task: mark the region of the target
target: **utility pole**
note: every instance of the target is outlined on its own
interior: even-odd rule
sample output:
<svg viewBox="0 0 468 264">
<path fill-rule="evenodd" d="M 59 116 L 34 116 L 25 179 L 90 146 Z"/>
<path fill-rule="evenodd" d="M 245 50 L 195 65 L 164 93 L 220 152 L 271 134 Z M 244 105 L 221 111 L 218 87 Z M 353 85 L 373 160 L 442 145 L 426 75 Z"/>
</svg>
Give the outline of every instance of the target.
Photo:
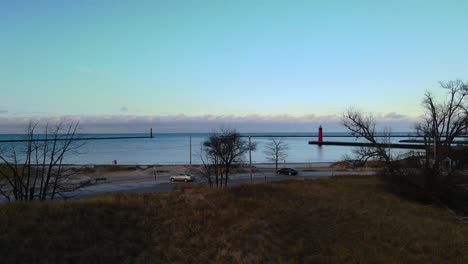
<svg viewBox="0 0 468 264">
<path fill-rule="evenodd" d="M 250 175 L 251 183 L 253 182 L 252 169 L 251 151 L 251 138 L 249 135 L 249 159 Z"/>
</svg>

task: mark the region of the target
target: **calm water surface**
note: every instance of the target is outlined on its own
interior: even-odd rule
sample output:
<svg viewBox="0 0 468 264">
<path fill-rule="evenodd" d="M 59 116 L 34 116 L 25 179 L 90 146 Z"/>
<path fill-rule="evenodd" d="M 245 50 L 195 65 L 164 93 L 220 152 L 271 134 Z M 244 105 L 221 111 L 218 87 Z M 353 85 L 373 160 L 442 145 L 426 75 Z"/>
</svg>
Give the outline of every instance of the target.
<svg viewBox="0 0 468 264">
<path fill-rule="evenodd" d="M 202 143 L 207 139 L 208 134 L 202 133 L 189 134 L 187 133 L 170 133 L 166 134 L 154 134 L 154 138 L 102 140 L 93 140 L 79 141 L 85 144 L 76 152 L 70 153 L 66 158 L 65 163 L 74 164 L 112 164 L 112 160 L 117 160 L 119 164 L 188 164 L 190 160 L 190 138 L 191 136 L 192 154 L 192 163 L 196 164 L 201 163 L 200 158 L 200 151 Z M 266 144 L 269 142 L 269 138 L 255 136 L 268 134 L 269 135 L 281 136 L 289 146 L 288 156 L 284 162 L 331 162 L 340 160 L 346 155 L 352 155 L 352 148 L 344 146 L 326 146 L 308 145 L 309 140 L 317 141 L 317 135 L 308 133 L 253 133 L 251 134 L 241 134 L 247 136 L 253 136 L 251 141 L 257 143 L 257 150 L 252 152 L 252 162 L 257 163 L 268 162 L 267 158 L 264 152 Z M 345 133 L 325 133 L 325 141 L 361 141 L 350 137 L 340 137 L 349 134 Z M 81 134 L 80 137 L 106 137 L 129 136 L 147 136 L 147 134 Z M 11 139 L 23 139 L 24 135 L 1 134 L 0 140 Z M 401 139 L 407 139 L 406 136 L 392 138 L 392 142 L 396 142 Z M 7 148 L 12 143 L 0 143 L 3 148 Z M 291 136 L 307 136 L 305 137 L 287 137 Z M 248 156 L 244 157 L 248 162 Z"/>
</svg>

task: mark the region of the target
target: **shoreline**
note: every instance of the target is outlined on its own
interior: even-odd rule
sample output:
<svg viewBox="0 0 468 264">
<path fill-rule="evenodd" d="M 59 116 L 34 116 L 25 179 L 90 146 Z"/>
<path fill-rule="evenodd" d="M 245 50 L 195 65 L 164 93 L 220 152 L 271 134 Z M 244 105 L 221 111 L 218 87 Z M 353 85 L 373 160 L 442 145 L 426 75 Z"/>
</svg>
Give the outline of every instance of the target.
<svg viewBox="0 0 468 264">
<path fill-rule="evenodd" d="M 63 199 L 77 199 L 92 196 L 100 193 L 113 192 L 168 192 L 181 187 L 186 187 L 207 184 L 207 180 L 202 174 L 200 170 L 202 164 L 175 164 L 165 165 L 156 165 L 157 171 L 153 170 L 153 165 L 67 165 L 73 167 L 78 167 L 83 168 L 82 172 L 69 178 L 69 184 L 80 187 L 73 191 L 63 193 Z M 288 167 L 292 167 L 298 170 L 300 174 L 292 176 L 276 174 L 275 167 L 275 163 L 258 163 L 252 164 L 252 176 L 250 176 L 250 169 L 249 164 L 241 164 L 232 169 L 232 173 L 229 176 L 229 185 L 234 185 L 253 182 L 268 182 L 280 180 L 296 180 L 315 179 L 321 177 L 355 175 L 375 175 L 377 169 L 369 168 L 349 168 L 334 166 L 329 162 L 308 162 L 306 163 L 284 163 L 278 164 L 278 168 Z M 188 172 L 195 176 L 194 182 L 188 183 L 170 181 L 171 175 Z"/>
<path fill-rule="evenodd" d="M 81 188 L 67 195 L 69 199 L 74 199 L 92 196 L 100 193 L 113 192 L 169 192 L 178 188 L 183 188 L 200 185 L 207 185 L 207 179 L 202 176 L 196 167 L 188 165 L 164 165 L 158 166 L 156 176 L 151 166 L 146 166 L 143 168 L 136 166 L 123 165 L 121 169 L 113 170 L 113 166 L 119 167 L 119 165 L 109 165 L 101 166 L 101 171 L 97 165 L 96 170 L 88 176 L 92 178 L 100 178 L 104 180 Z M 288 163 L 284 164 L 297 169 L 300 174 L 292 176 L 276 174 L 274 162 L 265 164 L 256 164 L 255 168 L 252 172 L 252 179 L 250 176 L 250 171 L 248 165 L 236 168 L 229 176 L 229 185 L 234 186 L 240 184 L 255 182 L 271 182 L 281 180 L 298 180 L 315 179 L 323 177 L 338 176 L 367 176 L 376 174 L 376 169 L 368 168 L 364 168 L 352 169 L 329 166 L 333 163 Z M 183 182 L 171 182 L 169 178 L 172 175 L 185 172 L 191 172 L 195 177 L 194 182 L 185 183 Z"/>
</svg>

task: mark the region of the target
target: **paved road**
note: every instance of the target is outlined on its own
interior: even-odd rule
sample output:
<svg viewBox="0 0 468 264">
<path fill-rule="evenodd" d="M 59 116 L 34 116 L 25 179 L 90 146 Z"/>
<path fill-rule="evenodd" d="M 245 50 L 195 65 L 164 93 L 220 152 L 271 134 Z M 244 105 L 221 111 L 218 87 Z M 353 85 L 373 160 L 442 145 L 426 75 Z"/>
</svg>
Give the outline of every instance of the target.
<svg viewBox="0 0 468 264">
<path fill-rule="evenodd" d="M 178 187 L 189 186 L 196 184 L 207 184 L 206 179 L 197 176 L 195 182 L 190 183 L 178 182 L 170 182 L 168 176 L 160 176 L 156 181 L 152 178 L 148 178 L 147 181 L 119 183 L 112 182 L 99 184 L 82 188 L 73 192 L 68 193 L 64 196 L 68 199 L 79 198 L 95 195 L 96 193 L 123 191 L 152 192 L 166 192 Z M 278 175 L 271 169 L 260 169 L 253 173 L 251 180 L 250 173 L 246 173 L 231 175 L 228 182 L 228 185 L 233 185 L 252 182 L 266 182 L 289 179 L 312 179 L 320 177 L 325 177 L 337 175 L 372 175 L 376 172 L 372 170 L 360 171 L 352 171 L 338 170 L 327 167 L 328 168 L 312 169 L 305 169 L 300 171 L 298 175 L 293 176 L 283 175 Z"/>
</svg>

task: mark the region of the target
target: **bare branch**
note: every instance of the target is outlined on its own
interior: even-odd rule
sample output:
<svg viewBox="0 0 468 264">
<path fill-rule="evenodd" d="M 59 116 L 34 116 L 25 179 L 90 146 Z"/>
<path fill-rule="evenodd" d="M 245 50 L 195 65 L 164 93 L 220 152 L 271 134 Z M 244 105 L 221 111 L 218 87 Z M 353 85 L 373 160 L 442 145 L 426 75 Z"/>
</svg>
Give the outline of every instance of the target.
<svg viewBox="0 0 468 264">
<path fill-rule="evenodd" d="M 267 159 L 272 162 L 276 164 L 275 165 L 276 170 L 278 170 L 278 164 L 281 160 L 285 160 L 286 159 L 288 155 L 287 151 L 289 148 L 288 144 L 281 138 L 271 138 L 268 143 L 265 147 L 264 153 L 267 155 Z"/>
<path fill-rule="evenodd" d="M 70 168 L 64 167 L 62 164 L 67 153 L 76 149 L 83 143 L 75 144 L 75 135 L 78 127 L 78 123 L 72 122 L 61 121 L 51 129 L 47 123 L 45 126 L 44 135 L 37 136 L 35 133 L 38 123 L 31 122 L 28 127 L 26 133 L 26 139 L 25 143 L 19 143 L 12 146 L 10 151 L 2 151 L 0 154 L 0 194 L 16 200 L 53 199 L 56 194 L 65 189 L 70 189 L 70 182 L 68 178 L 75 173 Z M 37 137 L 41 137 L 39 141 L 33 141 Z M 13 197 L 10 195 L 10 189 Z"/>
</svg>

